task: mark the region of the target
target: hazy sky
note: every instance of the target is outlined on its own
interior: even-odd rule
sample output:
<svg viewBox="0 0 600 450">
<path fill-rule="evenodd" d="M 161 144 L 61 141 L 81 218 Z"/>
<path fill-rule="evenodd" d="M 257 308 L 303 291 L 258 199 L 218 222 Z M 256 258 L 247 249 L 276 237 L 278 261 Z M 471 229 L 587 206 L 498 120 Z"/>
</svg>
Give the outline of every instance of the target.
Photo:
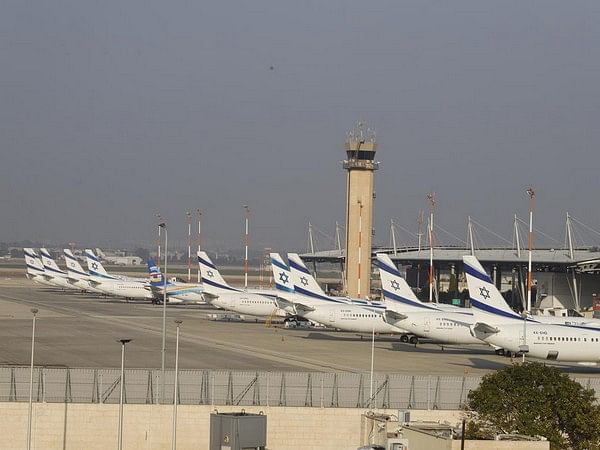
<svg viewBox="0 0 600 450">
<path fill-rule="evenodd" d="M 527 216 L 526 186 L 531 183 L 537 191 L 536 224 L 562 240 L 565 211 L 600 229 L 598 198 L 600 170 L 600 2 L 594 1 L 353 1 L 115 1 L 55 0 L 50 2 L 6 0 L 0 15 L 0 240 L 26 239 L 106 245 L 152 244 L 157 210 L 168 219 L 172 241 L 185 241 L 185 210 L 203 209 L 203 236 L 208 247 L 234 248 L 241 246 L 243 203 L 252 207 L 252 240 L 256 247 L 271 246 L 280 250 L 305 249 L 307 220 L 331 235 L 336 220 L 344 222 L 345 176 L 340 164 L 346 132 L 360 119 L 377 130 L 381 168 L 376 174 L 375 241 L 387 243 L 389 219 L 394 218 L 404 227 L 415 229 L 418 211 L 427 207 L 426 192 L 437 192 L 439 224 L 464 238 L 467 214 L 510 239 L 513 212 Z M 322 236 L 318 246 L 331 246 Z"/>
</svg>

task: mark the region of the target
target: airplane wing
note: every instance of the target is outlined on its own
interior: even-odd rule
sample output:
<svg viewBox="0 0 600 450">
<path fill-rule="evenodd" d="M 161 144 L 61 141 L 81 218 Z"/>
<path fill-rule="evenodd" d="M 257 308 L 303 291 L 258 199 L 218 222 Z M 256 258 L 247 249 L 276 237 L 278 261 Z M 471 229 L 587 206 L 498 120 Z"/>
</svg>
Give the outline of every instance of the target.
<svg viewBox="0 0 600 450">
<path fill-rule="evenodd" d="M 408 316 L 395 311 L 393 311 L 388 309 L 384 311 L 383 315 L 384 319 L 387 323 L 392 324 L 396 323 L 396 322 L 404 320 L 408 318 Z"/>
<path fill-rule="evenodd" d="M 478 334 L 482 334 L 486 335 L 495 334 L 499 332 L 499 329 L 497 328 L 482 322 L 478 322 L 473 325 L 473 330 Z"/>
<path fill-rule="evenodd" d="M 295 302 L 294 305 L 295 308 L 297 312 L 308 312 L 313 311 L 316 309 L 315 308 L 304 304 Z"/>
<path fill-rule="evenodd" d="M 220 296 L 209 292 L 204 291 L 202 295 L 207 303 L 212 303 L 212 301 L 218 298 Z"/>
<path fill-rule="evenodd" d="M 279 309 L 283 309 L 291 307 L 293 308 L 294 304 L 295 303 L 278 295 L 275 299 L 276 304 Z"/>
</svg>

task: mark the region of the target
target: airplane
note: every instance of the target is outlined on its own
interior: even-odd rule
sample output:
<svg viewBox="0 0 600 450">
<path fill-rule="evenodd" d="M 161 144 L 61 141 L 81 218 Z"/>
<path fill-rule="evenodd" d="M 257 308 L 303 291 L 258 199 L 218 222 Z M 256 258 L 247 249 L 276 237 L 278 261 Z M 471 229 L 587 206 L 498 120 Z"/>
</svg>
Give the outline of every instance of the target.
<svg viewBox="0 0 600 450">
<path fill-rule="evenodd" d="M 464 269 L 466 275 L 474 316 L 476 322 L 471 328 L 473 335 L 485 342 L 507 350 L 514 354 L 526 354 L 531 357 L 549 360 L 571 362 L 587 365 L 600 363 L 600 329 L 583 325 L 569 325 L 554 323 L 542 323 L 537 320 L 540 316 L 521 316 L 510 309 L 489 276 L 475 257 L 468 255 L 463 257 Z"/>
<path fill-rule="evenodd" d="M 279 289 L 278 300 L 280 307 L 289 313 L 303 317 L 308 320 L 345 331 L 368 333 L 372 332 L 390 334 L 406 333 L 404 330 L 387 323 L 383 320 L 382 312 L 386 308 L 378 303 L 371 303 L 367 301 L 354 302 L 348 298 L 327 296 L 296 253 L 288 253 L 289 268 L 278 253 L 270 253 L 274 278 L 276 282 L 276 288 Z"/>
<path fill-rule="evenodd" d="M 207 302 L 215 306 L 241 314 L 269 317 L 276 316 L 284 317 L 288 315 L 279 308 L 275 300 L 277 296 L 275 290 L 244 290 L 232 287 L 227 283 L 209 257 L 206 252 L 202 251 L 197 252 L 198 259 L 204 291 L 204 297 Z"/>
<path fill-rule="evenodd" d="M 167 281 L 166 284 L 167 303 L 185 303 L 206 304 L 203 294 L 203 288 L 202 284 L 183 283 L 175 281 Z M 164 281 L 163 276 L 160 270 L 156 265 L 154 259 L 148 259 L 148 266 L 150 277 L 150 285 L 154 294 L 155 303 L 162 303 L 164 291 Z"/>
<path fill-rule="evenodd" d="M 138 281 L 134 281 L 114 279 L 103 279 L 92 276 L 89 281 L 93 287 L 105 294 L 116 297 L 122 297 L 128 299 L 134 299 L 154 301 L 154 295 L 148 283 L 143 283 Z"/>
<path fill-rule="evenodd" d="M 125 276 L 121 275 L 115 275 L 109 274 L 103 266 L 99 257 L 90 249 L 85 249 L 85 255 L 89 273 L 94 277 L 106 279 L 111 280 L 115 280 L 132 281 L 145 283 L 147 280 L 146 278 L 130 277 Z"/>
<path fill-rule="evenodd" d="M 108 295 L 130 299 L 137 299 L 154 301 L 154 295 L 147 279 L 131 278 L 120 276 L 115 276 L 107 273 L 99 259 L 91 249 L 85 249 L 85 253 L 90 276 L 89 281 L 92 287 Z"/>
<path fill-rule="evenodd" d="M 584 326 L 590 328 L 600 328 L 600 320 L 592 318 L 582 317 L 566 317 L 556 316 L 534 315 L 528 314 L 528 318 L 535 322 L 571 326 Z M 517 318 L 522 321 L 523 316 L 515 312 L 512 309 L 507 303 L 502 295 L 492 295 L 486 302 L 485 305 L 477 304 L 481 313 L 490 315 L 494 318 L 499 314 L 504 315 L 508 318 Z M 463 258 L 466 275 L 469 275 L 469 271 L 475 274 L 480 274 L 485 272 L 478 260 L 471 255 L 468 259 Z M 471 306 L 476 308 L 476 305 Z"/>
<path fill-rule="evenodd" d="M 51 283 L 55 286 L 60 288 L 65 289 L 77 290 L 78 288 L 69 283 L 68 278 L 68 274 L 59 267 L 52 257 L 49 252 L 46 248 L 40 248 L 41 259 L 45 272 L 45 278 Z"/>
<path fill-rule="evenodd" d="M 44 267 L 40 259 L 34 249 L 30 248 L 24 248 L 24 253 L 25 261 L 27 269 L 26 272 L 26 277 L 39 284 L 42 284 L 47 286 L 56 287 L 56 285 L 50 282 L 51 277 L 47 277 L 45 271 Z"/>
<path fill-rule="evenodd" d="M 67 268 L 67 281 L 73 286 L 87 292 L 102 293 L 102 291 L 92 286 L 89 280 L 91 275 L 84 271 L 79 262 L 70 249 L 63 249 L 63 251 Z"/>
<path fill-rule="evenodd" d="M 398 300 L 414 306 L 415 300 L 419 304 L 432 306 L 439 310 L 448 311 L 469 312 L 467 308 L 463 308 L 453 305 L 442 303 L 423 302 L 417 299 L 417 298 L 413 291 L 402 276 L 396 266 L 391 259 L 388 254 L 381 253 L 377 253 L 375 263 L 378 267 L 380 271 L 380 276 L 382 280 L 382 285 L 384 282 L 384 276 L 391 284 L 395 278 L 397 282 L 399 282 L 398 278 L 402 279 L 410 292 L 404 291 L 407 295 L 405 295 L 403 300 Z M 397 289 L 394 282 L 394 291 L 398 290 Z"/>
<path fill-rule="evenodd" d="M 473 344 L 481 344 L 481 341 L 471 334 L 470 326 L 474 323 L 472 313 L 466 308 L 456 308 L 445 310 L 440 308 L 441 304 L 424 303 L 419 300 L 387 254 L 378 253 L 376 257 L 375 264 L 379 269 L 383 293 L 387 309 L 384 314 L 385 320 L 389 323 L 402 328 L 416 335 L 410 342 L 414 344 L 418 343 L 418 337 L 427 338 L 441 344 L 452 344 L 456 345 Z"/>
<path fill-rule="evenodd" d="M 294 288 L 297 293 L 310 297 L 323 300 L 357 304 L 368 305 L 370 306 L 384 308 L 384 306 L 380 303 L 358 298 L 342 297 L 333 297 L 326 294 L 311 273 L 297 253 L 287 253 L 288 261 L 292 272 L 299 282 Z"/>
</svg>

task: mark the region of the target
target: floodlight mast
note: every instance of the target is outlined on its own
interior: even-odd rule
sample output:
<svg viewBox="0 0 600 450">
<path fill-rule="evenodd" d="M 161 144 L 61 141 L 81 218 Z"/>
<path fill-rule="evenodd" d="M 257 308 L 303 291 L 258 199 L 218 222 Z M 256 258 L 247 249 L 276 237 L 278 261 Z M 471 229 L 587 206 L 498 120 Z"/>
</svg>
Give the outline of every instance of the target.
<svg viewBox="0 0 600 450">
<path fill-rule="evenodd" d="M 525 191 L 529 197 L 529 224 L 528 247 L 528 267 L 527 290 L 527 306 L 526 310 L 528 313 L 531 312 L 531 305 L 532 283 L 532 258 L 533 236 L 533 211 L 534 207 L 535 193 L 532 187 L 530 187 Z"/>
</svg>

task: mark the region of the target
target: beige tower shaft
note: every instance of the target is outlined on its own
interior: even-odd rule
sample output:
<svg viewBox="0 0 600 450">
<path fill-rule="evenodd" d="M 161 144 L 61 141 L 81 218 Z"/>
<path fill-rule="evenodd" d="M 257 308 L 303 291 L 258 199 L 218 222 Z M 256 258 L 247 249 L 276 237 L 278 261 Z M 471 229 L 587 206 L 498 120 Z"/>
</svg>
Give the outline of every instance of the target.
<svg viewBox="0 0 600 450">
<path fill-rule="evenodd" d="M 373 227 L 373 203 L 374 193 L 373 188 L 374 172 L 378 167 L 378 163 L 374 161 L 375 152 L 377 147 L 374 137 L 365 138 L 361 128 L 357 131 L 352 133 L 346 143 L 346 150 L 348 159 L 344 161 L 344 167 L 347 171 L 346 240 L 346 290 L 348 296 L 364 298 L 370 294 L 371 262 Z"/>
</svg>

